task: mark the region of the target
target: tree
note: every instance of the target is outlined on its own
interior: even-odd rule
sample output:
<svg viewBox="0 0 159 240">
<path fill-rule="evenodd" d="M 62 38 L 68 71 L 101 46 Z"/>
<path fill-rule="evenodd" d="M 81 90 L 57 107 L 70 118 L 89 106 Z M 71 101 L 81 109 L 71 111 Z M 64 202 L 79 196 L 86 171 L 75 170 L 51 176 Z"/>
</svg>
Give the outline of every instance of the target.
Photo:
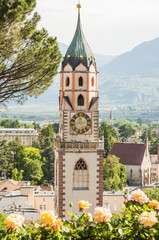
<svg viewBox="0 0 159 240">
<path fill-rule="evenodd" d="M 41 166 L 42 168 L 42 162 L 36 159 L 33 159 L 35 160 L 28 158 L 30 157 L 26 157 L 22 160 L 25 162 L 24 165 L 24 176 L 25 180 L 29 180 L 40 181 L 43 176 L 43 172 Z"/>
<path fill-rule="evenodd" d="M 104 148 L 106 152 L 105 151 L 105 156 L 107 156 L 113 145 L 116 141 L 116 140 L 112 135 L 112 127 L 110 125 L 106 125 L 105 129 L 104 130 Z"/>
<path fill-rule="evenodd" d="M 54 123 L 53 125 L 53 129 L 56 134 L 59 132 L 59 123 Z"/>
<path fill-rule="evenodd" d="M 119 126 L 119 130 L 120 136 L 126 138 L 130 137 L 135 134 L 136 130 L 133 125 L 130 125 L 124 124 Z"/>
<path fill-rule="evenodd" d="M 150 200 L 155 200 L 159 201 L 159 189 L 157 188 L 144 188 L 143 190 Z"/>
<path fill-rule="evenodd" d="M 2 120 L 0 124 L 0 126 L 4 127 L 5 128 L 20 128 L 21 126 L 20 122 L 17 120 L 13 121 L 10 119 L 4 119 L 6 120 Z"/>
<path fill-rule="evenodd" d="M 16 181 L 22 181 L 23 179 L 23 172 L 25 171 L 22 170 L 18 171 L 17 168 L 14 168 L 12 171 L 12 179 L 14 179 Z"/>
<path fill-rule="evenodd" d="M 140 127 L 143 123 L 143 119 L 142 118 L 138 118 L 137 121 L 140 125 Z"/>
<path fill-rule="evenodd" d="M 20 145 L 17 149 L 15 157 L 16 162 L 16 166 L 18 170 L 19 171 L 23 170 L 24 172 L 24 180 L 29 180 L 40 181 L 43 176 L 42 166 L 43 164 L 42 158 L 40 152 L 40 150 L 35 148 L 27 148 L 23 145 Z"/>
<path fill-rule="evenodd" d="M 5 172 L 6 172 L 7 176 L 7 177 L 11 177 L 11 173 L 14 168 L 14 156 L 12 150 L 9 145 L 8 146 L 7 140 L 2 140 L 4 141 L 0 142 L 0 173 Z"/>
<path fill-rule="evenodd" d="M 126 184 L 127 178 L 126 174 L 126 170 L 125 166 L 119 163 L 119 158 L 118 158 L 114 155 L 109 155 L 105 160 L 104 158 L 103 169 L 103 180 L 104 190 L 108 191 L 113 190 L 118 190 L 119 188 L 121 191 Z"/>
<path fill-rule="evenodd" d="M 53 78 L 57 73 L 57 69 L 60 63 L 61 57 L 56 38 L 49 37 L 47 32 L 45 29 L 37 30 L 37 25 L 41 17 L 36 13 L 32 14 L 33 11 L 36 5 L 36 0 L 1 0 L 0 7 L 0 51 L 1 55 L 0 59 L 0 105 L 4 104 L 11 99 L 15 99 L 19 101 L 26 99 L 27 95 L 37 97 L 52 84 Z"/>
<path fill-rule="evenodd" d="M 43 165 L 42 167 L 44 175 L 43 179 L 48 181 L 49 182 L 53 183 L 54 175 L 54 134 L 53 127 L 50 123 L 48 126 L 41 129 L 39 136 L 37 141 L 33 143 L 35 147 L 40 149 L 40 152 L 43 159 Z"/>
</svg>

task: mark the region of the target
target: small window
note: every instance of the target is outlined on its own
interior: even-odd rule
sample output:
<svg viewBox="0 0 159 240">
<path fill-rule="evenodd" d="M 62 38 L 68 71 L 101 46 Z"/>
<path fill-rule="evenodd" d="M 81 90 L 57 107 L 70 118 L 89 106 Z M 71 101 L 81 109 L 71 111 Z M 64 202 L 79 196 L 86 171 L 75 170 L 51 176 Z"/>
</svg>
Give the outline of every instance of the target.
<svg viewBox="0 0 159 240">
<path fill-rule="evenodd" d="M 79 79 L 79 86 L 83 86 L 83 78 L 81 76 Z"/>
<path fill-rule="evenodd" d="M 40 205 L 40 211 L 42 209 L 42 205 Z"/>
<path fill-rule="evenodd" d="M 92 77 L 91 82 L 91 86 L 94 86 L 94 77 Z"/>
<path fill-rule="evenodd" d="M 43 198 L 43 202 L 45 202 L 45 198 Z"/>
<path fill-rule="evenodd" d="M 69 86 L 70 84 L 70 80 L 68 76 L 66 79 L 66 86 Z"/>
<path fill-rule="evenodd" d="M 80 94 L 78 98 L 78 106 L 84 106 L 84 99 L 82 95 Z"/>
<path fill-rule="evenodd" d="M 46 210 L 46 205 L 43 206 L 44 210 Z"/>
</svg>

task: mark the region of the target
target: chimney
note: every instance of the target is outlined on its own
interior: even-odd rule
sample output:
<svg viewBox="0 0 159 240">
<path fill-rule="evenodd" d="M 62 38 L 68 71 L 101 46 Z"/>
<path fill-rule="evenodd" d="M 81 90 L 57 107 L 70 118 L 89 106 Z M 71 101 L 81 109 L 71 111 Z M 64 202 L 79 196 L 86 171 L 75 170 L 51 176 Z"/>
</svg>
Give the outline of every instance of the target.
<svg viewBox="0 0 159 240">
<path fill-rule="evenodd" d="M 34 186 L 22 186 L 21 189 L 21 195 L 25 195 L 28 196 L 27 203 L 27 205 L 33 207 L 34 209 Z"/>
</svg>

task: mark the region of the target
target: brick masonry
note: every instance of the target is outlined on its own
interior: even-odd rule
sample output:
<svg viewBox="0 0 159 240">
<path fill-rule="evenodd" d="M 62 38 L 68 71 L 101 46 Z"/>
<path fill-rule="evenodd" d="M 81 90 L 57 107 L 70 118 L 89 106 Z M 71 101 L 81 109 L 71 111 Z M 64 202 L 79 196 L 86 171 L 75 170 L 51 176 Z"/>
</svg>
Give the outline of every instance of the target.
<svg viewBox="0 0 159 240">
<path fill-rule="evenodd" d="M 64 187 L 65 183 L 65 153 L 59 152 L 59 167 L 58 184 L 58 216 L 61 218 L 65 217 L 64 216 L 63 212 L 65 211 L 65 185 Z"/>
<path fill-rule="evenodd" d="M 97 155 L 98 155 L 97 162 L 97 189 L 96 196 L 97 206 L 101 206 L 102 208 L 103 204 L 103 150 L 102 152 L 98 152 Z"/>
</svg>

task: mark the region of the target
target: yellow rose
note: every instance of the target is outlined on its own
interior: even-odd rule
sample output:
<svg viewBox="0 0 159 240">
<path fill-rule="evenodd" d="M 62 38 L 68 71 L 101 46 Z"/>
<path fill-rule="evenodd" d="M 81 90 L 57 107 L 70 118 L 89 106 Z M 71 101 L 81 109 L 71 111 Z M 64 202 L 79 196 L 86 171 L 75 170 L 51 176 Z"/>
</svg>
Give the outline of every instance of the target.
<svg viewBox="0 0 159 240">
<path fill-rule="evenodd" d="M 142 214 L 141 213 L 139 218 L 140 224 L 142 224 L 146 227 L 149 226 L 147 227 L 152 227 L 154 225 L 158 222 L 158 219 L 156 217 L 156 212 L 144 212 Z"/>
<path fill-rule="evenodd" d="M 140 205 L 141 205 L 149 201 L 148 197 L 147 196 L 144 192 L 139 189 L 134 191 L 131 193 L 130 199 L 133 200 L 134 200 L 140 203 Z"/>
<path fill-rule="evenodd" d="M 151 200 L 153 201 L 150 201 L 148 205 L 150 208 L 159 209 L 159 202 L 155 200 Z"/>
<path fill-rule="evenodd" d="M 80 200 L 82 201 L 78 202 L 78 206 L 82 209 L 86 209 L 90 207 L 91 205 L 88 201 Z"/>
<path fill-rule="evenodd" d="M 110 211 L 110 209 L 108 209 L 101 207 L 96 207 L 95 210 L 93 217 L 94 217 L 94 221 L 99 223 L 104 222 L 110 222 L 111 220 L 112 215 Z"/>
<path fill-rule="evenodd" d="M 64 224 L 62 223 L 61 219 L 57 219 L 56 221 L 55 219 L 54 226 L 54 230 L 59 231 L 61 226 Z"/>
<path fill-rule="evenodd" d="M 6 218 L 5 223 L 7 227 L 7 228 L 16 230 L 17 229 L 20 227 L 22 227 L 22 223 L 24 222 L 24 217 L 22 215 L 18 214 L 12 214 L 10 215 Z"/>
<path fill-rule="evenodd" d="M 55 221 L 57 219 L 57 215 L 56 217 L 53 211 L 44 211 L 46 212 L 42 212 L 40 215 L 40 222 L 42 225 L 43 226 L 50 225 L 51 227 L 54 223 L 54 219 Z"/>
</svg>

